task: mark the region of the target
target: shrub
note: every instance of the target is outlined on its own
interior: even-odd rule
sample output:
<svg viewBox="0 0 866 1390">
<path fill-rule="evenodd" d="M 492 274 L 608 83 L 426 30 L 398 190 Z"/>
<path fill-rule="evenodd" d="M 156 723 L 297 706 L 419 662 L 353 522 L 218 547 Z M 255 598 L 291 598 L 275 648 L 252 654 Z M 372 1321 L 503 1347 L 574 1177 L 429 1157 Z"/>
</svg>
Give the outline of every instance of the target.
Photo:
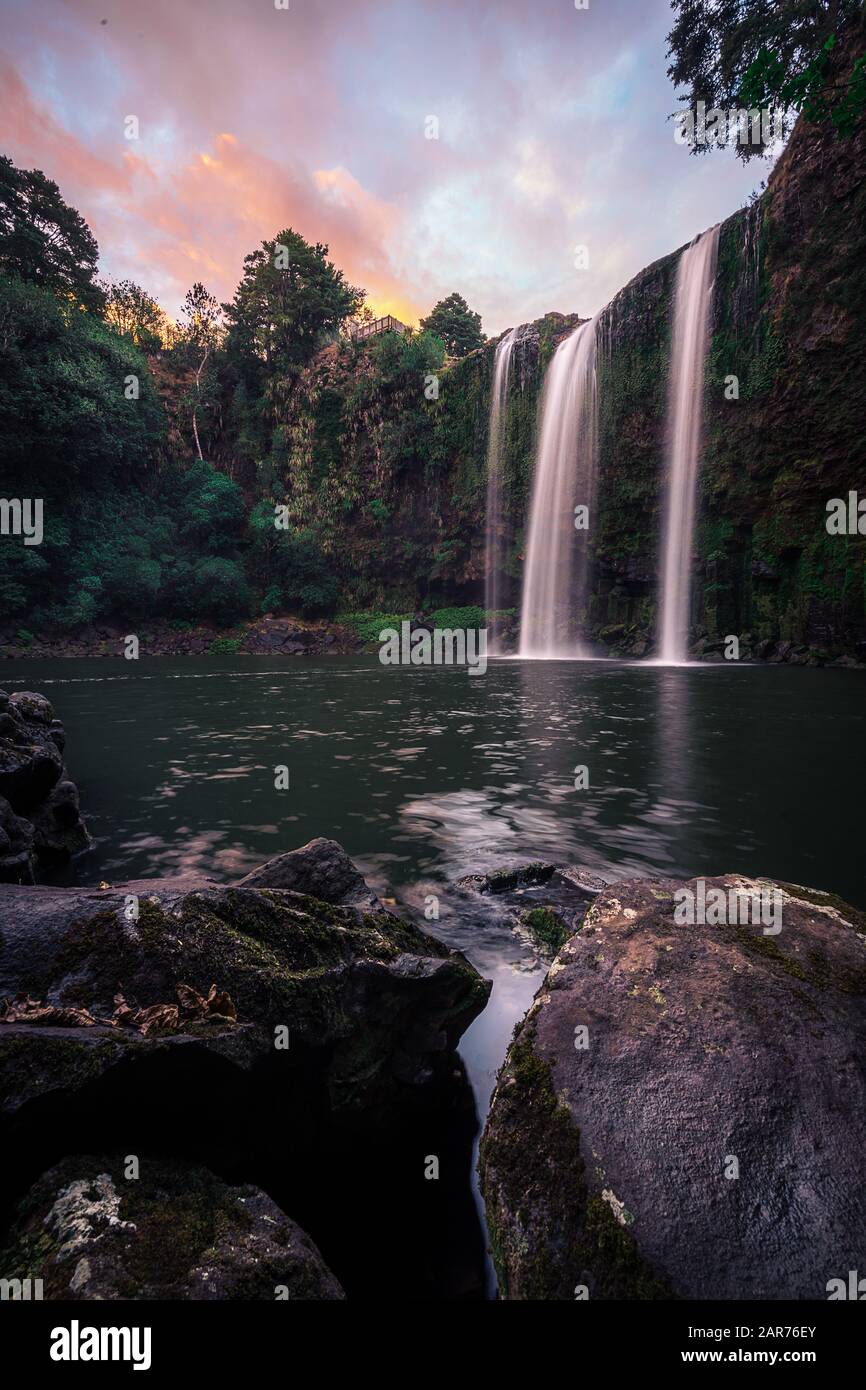
<svg viewBox="0 0 866 1390">
<path fill-rule="evenodd" d="M 250 562 L 251 571 L 265 592 L 261 610 L 299 609 L 306 617 L 333 613 L 338 598 L 338 583 L 329 562 L 322 553 L 312 530 L 286 531 L 277 529 L 274 524 L 274 504 L 264 500 L 257 504 L 250 516 L 250 528 L 253 539 Z"/>
<path fill-rule="evenodd" d="M 385 628 L 394 628 L 399 632 L 401 622 L 412 618 L 412 613 L 392 614 L 374 611 L 357 613 L 346 613 L 338 615 L 337 622 L 352 629 L 363 642 L 379 642 L 379 634 Z"/>
<path fill-rule="evenodd" d="M 467 607 L 445 608 L 436 610 L 427 620 L 431 626 L 442 629 L 478 629 L 486 626 L 487 618 L 486 610 L 477 606 L 465 606 Z"/>
<path fill-rule="evenodd" d="M 113 609 L 121 616 L 135 618 L 151 615 L 156 607 L 162 579 L 162 569 L 158 562 L 148 557 L 131 554 L 114 559 L 107 568 L 105 583 Z"/>
<path fill-rule="evenodd" d="M 241 567 L 235 562 L 219 557 L 201 559 L 193 566 L 187 580 L 185 611 L 199 618 L 208 618 L 220 623 L 230 623 L 248 614 L 251 606 L 251 594 Z"/>
<path fill-rule="evenodd" d="M 214 552 L 223 550 L 233 545 L 242 529 L 245 517 L 243 492 L 237 484 L 206 461 L 196 461 L 175 482 L 179 495 L 179 526 L 182 537 L 198 542 L 201 548 Z"/>
</svg>

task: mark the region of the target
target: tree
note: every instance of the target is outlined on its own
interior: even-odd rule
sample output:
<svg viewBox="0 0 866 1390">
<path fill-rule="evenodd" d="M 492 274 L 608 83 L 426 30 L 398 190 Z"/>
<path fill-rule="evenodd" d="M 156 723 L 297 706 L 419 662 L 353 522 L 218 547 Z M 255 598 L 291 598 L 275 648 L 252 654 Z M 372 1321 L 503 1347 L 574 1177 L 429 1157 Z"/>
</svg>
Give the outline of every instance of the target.
<svg viewBox="0 0 866 1390">
<path fill-rule="evenodd" d="M 119 333 L 129 336 L 136 345 L 149 349 L 161 346 L 163 331 L 167 324 L 166 316 L 157 302 L 148 292 L 131 280 L 126 279 L 106 285 L 105 319 Z"/>
<path fill-rule="evenodd" d="M 262 499 L 254 507 L 248 520 L 252 543 L 250 553 L 251 571 L 264 594 L 261 606 L 263 612 L 274 610 L 298 610 L 306 616 L 316 616 L 334 612 L 340 588 L 332 565 L 320 550 L 314 531 L 310 528 L 293 531 L 278 530 L 275 526 L 275 504 L 270 500 Z"/>
<path fill-rule="evenodd" d="M 95 279 L 99 252 L 97 242 L 83 218 L 63 200 L 58 187 L 39 170 L 22 170 L 15 167 L 9 158 L 0 155 L 0 272 L 47 289 L 85 308 L 101 312 L 106 296 Z"/>
<path fill-rule="evenodd" d="M 95 315 L 76 311 L 50 291 L 11 277 L 0 281 L 0 470 L 17 479 L 26 478 L 61 495 L 85 485 L 103 489 L 109 479 L 141 478 L 151 472 L 165 435 L 165 413 L 157 395 L 145 356 L 127 337 L 120 336 Z M 11 495 L 0 484 L 0 495 Z"/>
<path fill-rule="evenodd" d="M 242 489 L 233 481 L 204 460 L 193 463 L 185 472 L 180 483 L 177 507 L 179 530 L 184 539 L 192 540 L 198 550 L 218 552 L 231 546 L 236 540 L 242 528 L 245 515 L 245 507 Z"/>
<path fill-rule="evenodd" d="M 343 274 L 327 259 L 328 245 L 311 245 L 289 228 L 245 258 L 243 276 L 231 304 L 223 305 L 229 327 L 227 348 L 231 357 L 253 356 L 269 376 L 275 373 L 291 375 L 308 362 L 317 349 L 337 333 L 343 321 L 359 312 L 365 292 L 348 284 Z"/>
<path fill-rule="evenodd" d="M 221 335 L 222 309 L 215 297 L 210 294 L 201 282 L 195 282 L 185 297 L 181 311 L 181 321 L 178 326 L 182 345 L 195 355 L 195 392 L 191 412 L 192 426 L 199 459 L 203 459 L 197 420 L 198 409 L 203 406 L 213 407 L 216 388 L 216 380 L 212 373 L 206 380 L 205 398 L 203 402 L 203 372 L 209 357 L 218 343 Z"/>
<path fill-rule="evenodd" d="M 484 345 L 485 340 L 481 327 L 481 316 L 470 309 L 464 298 L 458 293 L 453 293 L 437 304 L 426 319 L 421 320 L 421 329 L 441 339 L 449 356 L 460 357 Z"/>
<path fill-rule="evenodd" d="M 774 110 L 778 116 L 775 135 L 787 133 L 799 111 L 810 121 L 830 121 L 839 134 L 849 134 L 866 104 L 866 68 L 861 57 L 845 79 L 834 71 L 833 50 L 864 20 L 863 0 L 779 0 L 771 5 L 764 0 L 671 0 L 677 19 L 668 37 L 669 76 L 676 86 L 687 89 L 678 96 L 694 117 L 700 101 L 709 109 L 745 111 Z M 739 140 L 738 153 L 743 160 L 765 152 L 765 139 Z M 690 141 L 693 152 L 704 152 L 713 142 Z"/>
</svg>

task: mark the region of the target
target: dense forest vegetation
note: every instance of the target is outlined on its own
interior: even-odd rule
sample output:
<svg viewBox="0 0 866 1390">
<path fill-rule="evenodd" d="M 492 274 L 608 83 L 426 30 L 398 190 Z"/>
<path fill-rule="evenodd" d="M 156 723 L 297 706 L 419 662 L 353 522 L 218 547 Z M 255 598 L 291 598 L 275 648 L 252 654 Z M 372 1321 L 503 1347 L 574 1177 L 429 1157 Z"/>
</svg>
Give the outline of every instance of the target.
<svg viewBox="0 0 866 1390">
<path fill-rule="evenodd" d="M 178 323 L 172 323 L 146 289 L 129 280 L 107 285 L 97 278 L 98 249 L 89 227 L 42 172 L 17 169 L 4 157 L 0 167 L 0 483 L 4 496 L 36 495 L 44 501 L 44 539 L 40 546 L 4 545 L 0 551 L 0 613 L 23 627 L 69 629 L 113 616 L 129 621 L 163 616 L 181 626 L 203 621 L 224 625 L 264 611 L 333 616 L 344 597 L 310 515 L 293 503 L 287 418 L 308 366 L 323 356 L 355 382 L 356 404 L 363 409 L 365 395 L 413 395 L 423 402 L 427 378 L 444 363 L 484 343 L 479 318 L 457 294 L 437 305 L 420 331 L 355 342 L 349 330 L 373 317 L 364 297 L 328 259 L 328 249 L 286 228 L 247 256 L 234 299 L 221 306 L 200 282 L 189 289 Z M 316 403 L 318 436 L 326 466 L 338 440 L 344 402 L 332 393 Z M 389 512 L 385 501 L 350 487 L 338 501 L 345 522 L 358 510 L 379 527 Z M 422 440 L 397 427 L 388 449 L 398 467 L 421 452 Z"/>
</svg>

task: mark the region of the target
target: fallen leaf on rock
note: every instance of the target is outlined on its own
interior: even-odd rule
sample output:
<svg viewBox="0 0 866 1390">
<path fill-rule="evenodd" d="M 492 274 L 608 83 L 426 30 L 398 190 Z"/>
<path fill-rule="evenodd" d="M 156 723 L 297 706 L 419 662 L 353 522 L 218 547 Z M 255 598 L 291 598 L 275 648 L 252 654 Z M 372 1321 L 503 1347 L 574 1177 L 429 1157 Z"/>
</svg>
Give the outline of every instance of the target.
<svg viewBox="0 0 866 1390">
<path fill-rule="evenodd" d="M 210 987 L 206 1003 L 208 1013 L 212 1016 L 235 1021 L 237 1017 L 237 1011 L 227 991 L 219 991 L 214 982 Z"/>
<path fill-rule="evenodd" d="M 179 1024 L 179 1010 L 177 1005 L 159 1004 L 138 1011 L 134 1019 L 134 1025 L 143 1036 L 147 1036 L 157 1031 L 177 1031 Z"/>
<path fill-rule="evenodd" d="M 215 983 L 211 985 L 206 998 L 188 984 L 180 983 L 176 986 L 177 1004 L 159 1004 L 136 1010 L 130 1007 L 121 993 L 114 996 L 115 1010 L 111 1021 L 117 1025 L 136 1029 L 146 1036 L 157 1031 L 178 1031 L 183 1025 L 196 1022 L 235 1022 L 237 1017 L 236 1009 L 227 991 L 220 991 Z"/>
<path fill-rule="evenodd" d="M 55 1005 L 32 999 L 24 992 L 11 999 L 0 999 L 0 1023 L 23 1023 L 62 1026 L 92 1026 L 99 1024 L 135 1030 L 145 1037 L 157 1032 L 178 1032 L 188 1023 L 202 1022 L 224 1024 L 236 1022 L 237 1012 L 229 994 L 212 983 L 206 998 L 189 985 L 181 983 L 176 988 L 178 1002 L 174 1004 L 161 1003 L 138 1009 L 131 1007 L 121 992 L 114 995 L 114 1011 L 110 1018 L 98 1019 L 85 1008 Z"/>
<path fill-rule="evenodd" d="M 30 1024 L 62 1026 L 93 1026 L 98 1022 L 87 1009 L 70 1006 L 58 1006 L 32 999 L 25 993 L 20 993 L 12 1000 L 4 999 L 0 1001 L 0 1022 L 5 1023 L 25 1022 Z"/>
</svg>

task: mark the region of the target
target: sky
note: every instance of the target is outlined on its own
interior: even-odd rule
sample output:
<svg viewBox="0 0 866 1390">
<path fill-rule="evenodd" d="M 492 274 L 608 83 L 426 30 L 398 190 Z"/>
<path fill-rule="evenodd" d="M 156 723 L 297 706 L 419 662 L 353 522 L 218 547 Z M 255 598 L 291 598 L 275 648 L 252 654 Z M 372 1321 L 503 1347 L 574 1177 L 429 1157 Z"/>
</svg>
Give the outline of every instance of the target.
<svg viewBox="0 0 866 1390">
<path fill-rule="evenodd" d="M 175 317 L 187 288 L 198 279 L 222 300 L 230 299 L 243 270 L 243 256 L 287 226 L 330 248 L 330 257 L 351 283 L 367 289 L 370 308 L 413 324 L 443 296 L 458 290 L 479 313 L 489 336 L 552 311 L 593 315 L 639 270 L 737 209 L 768 172 L 760 159 L 743 165 L 729 149 L 695 157 L 673 139 L 676 96 L 666 75 L 666 35 L 673 22 L 668 0 L 591 0 L 583 10 L 572 0 L 0 0 L 0 150 L 20 166 L 41 168 L 88 221 L 100 245 L 102 275 L 138 281 Z"/>
</svg>

